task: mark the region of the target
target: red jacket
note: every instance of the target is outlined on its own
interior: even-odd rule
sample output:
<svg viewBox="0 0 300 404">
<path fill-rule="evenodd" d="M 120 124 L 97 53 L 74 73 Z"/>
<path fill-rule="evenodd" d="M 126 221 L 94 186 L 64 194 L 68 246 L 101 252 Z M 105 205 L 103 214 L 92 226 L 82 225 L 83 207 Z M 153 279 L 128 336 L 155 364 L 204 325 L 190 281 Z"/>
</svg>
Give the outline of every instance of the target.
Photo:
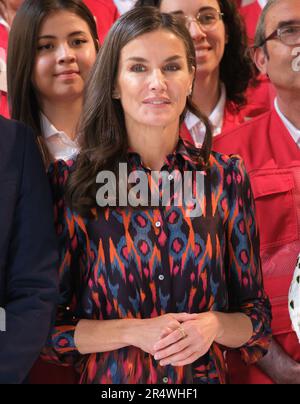
<svg viewBox="0 0 300 404">
<path fill-rule="evenodd" d="M 7 30 L 4 26 L 0 24 L 0 59 L 6 60 L 7 49 L 8 43 L 8 34 Z M 0 115 L 2 115 L 6 117 L 9 117 L 8 107 L 7 96 L 6 92 L 4 92 L 0 90 Z"/>
<path fill-rule="evenodd" d="M 251 182 L 256 204 L 257 219 L 260 228 L 262 268 L 264 276 L 265 288 L 271 300 L 273 311 L 273 319 L 272 326 L 274 337 L 288 354 L 296 360 L 300 362 L 300 345 L 292 329 L 288 309 L 288 291 L 293 275 L 295 265 L 300 249 L 300 150 L 282 122 L 276 111 L 272 109 L 269 113 L 264 114 L 232 131 L 218 136 L 214 140 L 214 150 L 228 154 L 239 154 L 244 160 Z M 272 381 L 255 366 L 245 367 L 238 356 L 234 354 L 229 356 L 229 362 L 231 366 L 231 382 L 236 383 L 272 383 Z"/>
<path fill-rule="evenodd" d="M 251 46 L 254 42 L 254 41 L 258 20 L 262 11 L 261 7 L 257 1 L 254 1 L 254 2 L 248 5 L 244 6 L 240 8 L 240 13 L 243 17 L 245 21 L 248 36 Z"/>
<path fill-rule="evenodd" d="M 106 35 L 111 27 L 118 18 L 119 16 L 118 11 L 113 1 L 114 0 L 84 0 L 84 2 L 92 12 L 95 18 L 97 23 L 99 39 L 102 44 Z"/>
</svg>

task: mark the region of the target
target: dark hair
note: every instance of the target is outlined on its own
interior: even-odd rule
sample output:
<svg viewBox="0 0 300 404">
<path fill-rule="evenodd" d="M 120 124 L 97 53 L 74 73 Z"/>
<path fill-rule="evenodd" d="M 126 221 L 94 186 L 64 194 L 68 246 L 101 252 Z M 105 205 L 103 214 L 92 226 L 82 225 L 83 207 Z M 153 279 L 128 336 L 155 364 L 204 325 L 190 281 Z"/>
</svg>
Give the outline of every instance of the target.
<svg viewBox="0 0 300 404">
<path fill-rule="evenodd" d="M 250 51 L 248 45 L 248 41 L 244 22 L 240 16 L 237 7 L 236 2 L 232 0 L 217 0 L 221 11 L 224 15 L 223 20 L 226 27 L 228 38 L 228 44 L 226 45 L 224 54 L 220 64 L 220 79 L 224 84 L 226 88 L 227 99 L 233 103 L 232 107 L 239 109 L 246 104 L 246 99 L 245 92 L 250 84 L 254 86 L 257 84 L 256 79 L 258 72 L 252 60 Z M 160 8 L 162 0 L 137 0 L 135 7 L 146 6 L 154 6 Z"/>
<path fill-rule="evenodd" d="M 37 51 L 37 40 L 40 28 L 44 20 L 50 13 L 61 10 L 67 10 L 77 15 L 85 21 L 88 25 L 93 38 L 96 50 L 98 51 L 98 37 L 96 24 L 93 16 L 89 10 L 81 0 L 25 0 L 19 9 L 13 22 L 9 37 L 7 72 L 8 88 L 8 96 L 11 113 L 11 117 L 24 123 L 32 127 L 37 137 L 37 142 L 40 148 L 45 164 L 49 163 L 50 155 L 43 138 L 40 117 L 40 107 L 32 81 L 32 76 L 35 59 Z"/>
<path fill-rule="evenodd" d="M 172 32 L 184 42 L 189 70 L 193 71 L 196 66 L 195 53 L 193 42 L 186 27 L 171 15 L 160 13 L 158 9 L 153 7 L 135 8 L 125 14 L 115 23 L 107 37 L 99 54 L 87 84 L 81 127 L 81 151 L 77 158 L 75 171 L 70 175 L 67 187 L 67 200 L 72 209 L 84 216 L 90 214 L 91 208 L 95 207 L 97 190 L 96 181 L 97 174 L 104 170 L 113 171 L 118 179 L 118 166 L 120 162 L 127 162 L 128 141 L 123 110 L 120 100 L 113 99 L 113 95 L 119 64 L 121 50 L 132 40 L 144 34 L 162 29 Z M 207 131 L 205 140 L 201 149 L 192 148 L 200 164 L 204 167 L 208 166 L 211 149 L 212 136 L 207 119 L 200 113 L 192 103 L 191 97 L 188 97 L 185 110 L 180 118 L 182 123 L 188 109 L 198 116 L 205 123 Z"/>
</svg>

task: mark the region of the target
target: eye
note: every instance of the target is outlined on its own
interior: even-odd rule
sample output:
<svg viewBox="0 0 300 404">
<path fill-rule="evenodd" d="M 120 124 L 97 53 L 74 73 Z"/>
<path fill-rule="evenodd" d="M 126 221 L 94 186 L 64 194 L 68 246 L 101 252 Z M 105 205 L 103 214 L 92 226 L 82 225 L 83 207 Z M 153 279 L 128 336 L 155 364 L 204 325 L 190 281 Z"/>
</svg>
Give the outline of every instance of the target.
<svg viewBox="0 0 300 404">
<path fill-rule="evenodd" d="M 287 27 L 283 29 L 282 30 L 282 34 L 299 34 L 300 32 L 300 26 L 291 26 Z"/>
<path fill-rule="evenodd" d="M 40 51 L 45 51 L 50 50 L 54 48 L 54 45 L 50 43 L 46 43 L 48 44 L 43 44 L 38 46 L 37 50 Z"/>
<path fill-rule="evenodd" d="M 197 20 L 202 24 L 206 25 L 214 23 L 216 20 L 216 16 L 212 13 L 206 13 L 204 14 L 199 14 Z"/>
<path fill-rule="evenodd" d="M 165 71 L 173 72 L 177 71 L 181 69 L 180 65 L 177 63 L 169 63 L 171 64 L 167 64 L 164 68 Z"/>
<path fill-rule="evenodd" d="M 137 65 L 133 65 L 130 69 L 130 71 L 138 73 L 143 72 L 144 72 L 146 71 L 146 67 L 144 65 L 140 64 L 135 64 Z"/>
<path fill-rule="evenodd" d="M 72 41 L 72 45 L 77 46 L 79 46 L 85 43 L 87 43 L 87 40 L 85 39 L 77 38 Z"/>
</svg>

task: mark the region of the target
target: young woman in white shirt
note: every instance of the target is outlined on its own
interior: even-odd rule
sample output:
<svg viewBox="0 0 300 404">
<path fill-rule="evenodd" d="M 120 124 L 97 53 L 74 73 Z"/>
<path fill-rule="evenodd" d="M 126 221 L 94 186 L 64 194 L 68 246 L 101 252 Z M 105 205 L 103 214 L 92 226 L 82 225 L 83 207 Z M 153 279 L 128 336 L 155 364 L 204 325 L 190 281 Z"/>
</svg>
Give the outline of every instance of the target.
<svg viewBox="0 0 300 404">
<path fill-rule="evenodd" d="M 95 61 L 98 48 L 98 40 L 96 24 L 94 19 L 88 8 L 79 0 L 26 0 L 18 11 L 11 28 L 8 52 L 8 92 L 12 118 L 19 120 L 31 126 L 35 131 L 37 138 L 46 166 L 53 160 L 59 159 L 68 160 L 78 152 L 77 135 L 77 127 L 82 108 L 84 87 L 90 71 Z"/>
</svg>

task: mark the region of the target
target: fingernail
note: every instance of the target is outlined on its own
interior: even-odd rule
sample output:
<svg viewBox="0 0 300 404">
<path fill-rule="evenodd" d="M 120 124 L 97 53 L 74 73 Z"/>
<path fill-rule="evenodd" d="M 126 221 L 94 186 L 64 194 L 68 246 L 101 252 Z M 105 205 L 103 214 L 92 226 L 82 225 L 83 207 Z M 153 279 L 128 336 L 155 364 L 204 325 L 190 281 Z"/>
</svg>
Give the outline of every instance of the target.
<svg viewBox="0 0 300 404">
<path fill-rule="evenodd" d="M 155 354 L 154 357 L 155 360 L 158 360 L 159 359 L 159 355 L 157 354 Z"/>
</svg>

